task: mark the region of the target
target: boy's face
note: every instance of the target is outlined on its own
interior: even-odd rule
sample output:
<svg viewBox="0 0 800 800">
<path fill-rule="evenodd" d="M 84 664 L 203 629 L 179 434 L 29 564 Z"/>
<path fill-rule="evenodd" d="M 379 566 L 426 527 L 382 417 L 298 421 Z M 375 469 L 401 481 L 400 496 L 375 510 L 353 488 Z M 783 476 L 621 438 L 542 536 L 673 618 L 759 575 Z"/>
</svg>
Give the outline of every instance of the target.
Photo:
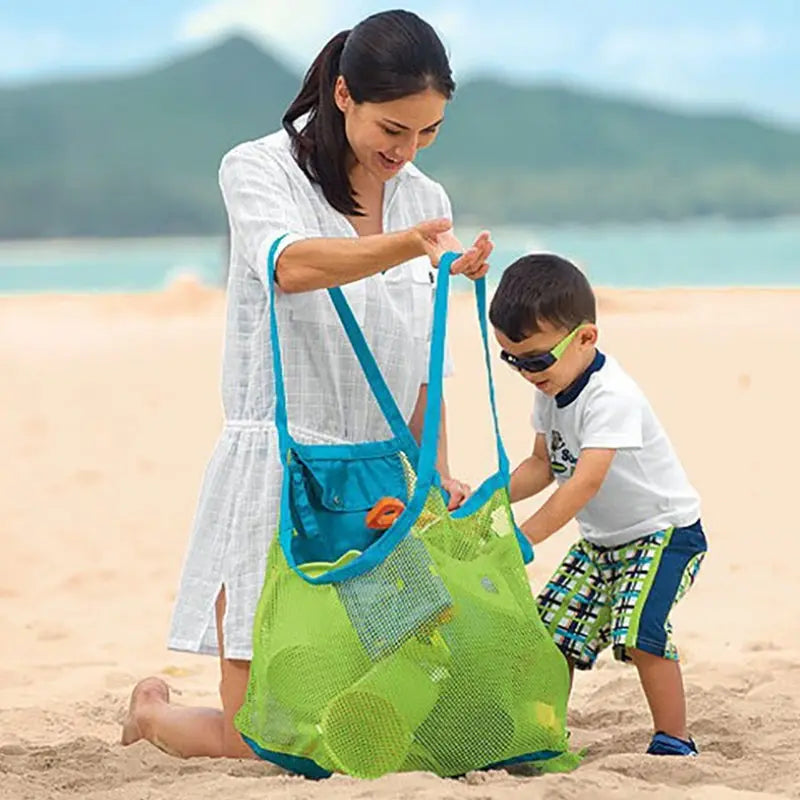
<svg viewBox="0 0 800 800">
<path fill-rule="evenodd" d="M 569 387 L 586 369 L 594 357 L 598 333 L 597 326 L 592 323 L 584 323 L 577 331 L 559 357 L 552 365 L 541 371 L 529 371 L 524 368 L 524 359 L 548 354 L 573 332 L 545 321 L 538 321 L 539 330 L 520 342 L 513 342 L 500 331 L 495 328 L 495 336 L 502 349 L 512 356 L 523 359 L 519 373 L 545 395 L 554 396 Z"/>
</svg>

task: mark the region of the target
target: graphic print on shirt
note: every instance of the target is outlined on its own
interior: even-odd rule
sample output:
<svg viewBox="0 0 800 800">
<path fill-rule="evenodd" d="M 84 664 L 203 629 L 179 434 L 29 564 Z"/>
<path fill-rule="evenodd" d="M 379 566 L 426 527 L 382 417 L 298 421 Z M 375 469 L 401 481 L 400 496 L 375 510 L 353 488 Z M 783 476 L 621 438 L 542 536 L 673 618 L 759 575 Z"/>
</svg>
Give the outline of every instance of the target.
<svg viewBox="0 0 800 800">
<path fill-rule="evenodd" d="M 551 433 L 550 444 L 550 461 L 551 469 L 554 475 L 565 475 L 570 478 L 574 472 L 577 462 L 577 458 L 571 453 L 559 431 L 554 429 Z"/>
</svg>

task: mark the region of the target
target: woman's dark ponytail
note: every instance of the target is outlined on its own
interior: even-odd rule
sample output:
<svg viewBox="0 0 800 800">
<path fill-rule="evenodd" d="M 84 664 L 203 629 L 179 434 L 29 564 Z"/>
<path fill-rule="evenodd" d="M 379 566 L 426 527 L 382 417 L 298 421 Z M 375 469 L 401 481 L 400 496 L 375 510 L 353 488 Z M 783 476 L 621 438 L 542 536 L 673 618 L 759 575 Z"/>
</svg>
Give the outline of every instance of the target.
<svg viewBox="0 0 800 800">
<path fill-rule="evenodd" d="M 327 200 L 335 208 L 345 214 L 357 214 L 357 205 L 350 189 L 345 160 L 340 155 L 347 147 L 343 115 L 334 102 L 334 87 L 340 71 L 340 63 L 342 52 L 350 31 L 346 30 L 335 35 L 325 46 L 313 62 L 305 76 L 299 93 L 284 115 L 283 126 L 291 138 L 295 157 L 301 167 L 312 181 L 321 185 Z M 309 114 L 301 130 L 297 130 L 294 124 L 297 118 Z"/>
<path fill-rule="evenodd" d="M 327 43 L 312 64 L 305 76 L 299 93 L 283 116 L 283 126 L 291 140 L 295 159 L 308 178 L 319 185 L 330 205 L 343 214 L 353 216 L 362 214 L 348 177 L 350 150 L 346 135 L 343 115 L 334 101 L 334 88 L 339 74 L 345 78 L 350 96 L 356 102 L 388 102 L 433 88 L 449 100 L 455 88 L 446 52 L 434 29 L 417 15 L 406 11 L 387 11 L 372 15 L 358 24 L 354 29 L 340 32 Z M 306 114 L 299 131 L 294 123 Z"/>
</svg>

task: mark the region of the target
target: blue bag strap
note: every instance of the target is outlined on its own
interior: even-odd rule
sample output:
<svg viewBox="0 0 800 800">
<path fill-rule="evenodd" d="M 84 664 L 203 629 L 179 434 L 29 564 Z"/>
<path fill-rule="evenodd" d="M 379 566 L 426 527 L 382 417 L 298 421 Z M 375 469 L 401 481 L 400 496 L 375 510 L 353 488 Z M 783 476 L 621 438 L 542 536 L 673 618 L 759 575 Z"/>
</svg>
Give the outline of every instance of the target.
<svg viewBox="0 0 800 800">
<path fill-rule="evenodd" d="M 475 294 L 477 311 L 480 327 L 488 381 L 490 402 L 493 420 L 499 469 L 504 484 L 508 487 L 510 480 L 509 462 L 500 431 L 495 392 L 488 339 L 487 307 L 486 294 L 486 280 L 484 276 L 475 282 Z M 525 564 L 532 562 L 534 558 L 534 552 L 531 544 L 515 524 L 515 535 Z"/>
<path fill-rule="evenodd" d="M 340 288 L 336 287 L 327 290 L 358 361 L 366 377 L 370 388 L 392 432 L 404 450 L 410 454 L 416 454 L 418 447 L 390 391 L 348 303 Z M 271 245 L 268 256 L 267 272 L 270 300 L 270 331 L 275 387 L 275 419 L 282 459 L 285 464 L 285 455 L 293 444 L 293 439 L 289 433 L 284 379 L 275 306 L 275 255 L 283 235 Z"/>
<path fill-rule="evenodd" d="M 267 260 L 267 282 L 269 295 L 270 317 L 270 337 L 272 354 L 275 395 L 275 423 L 278 435 L 281 462 L 287 467 L 287 455 L 293 442 L 288 430 L 288 425 L 284 379 L 282 365 L 282 360 L 278 335 L 277 316 L 275 308 L 275 255 L 281 241 L 285 238 L 286 234 L 277 238 L 270 247 Z"/>
<path fill-rule="evenodd" d="M 475 293 L 477 312 L 480 328 L 487 374 L 491 409 L 494 428 L 499 469 L 505 478 L 509 478 L 509 460 L 503 444 L 500 430 L 490 352 L 488 339 L 486 278 L 482 277 L 475 282 Z"/>
<path fill-rule="evenodd" d="M 427 490 L 430 486 L 435 472 L 435 464 L 438 448 L 438 438 L 441 415 L 445 336 L 449 293 L 450 269 L 454 261 L 459 257 L 458 253 L 449 252 L 442 256 L 439 264 L 434 308 L 429 369 L 427 406 L 424 421 L 417 481 Z M 499 470 L 506 479 L 509 475 L 509 463 L 500 432 L 488 337 L 486 282 L 485 277 L 476 280 L 474 289 L 488 384 Z"/>
<path fill-rule="evenodd" d="M 358 361 L 366 377 L 372 393 L 392 432 L 406 451 L 416 453 L 418 446 L 411 433 L 384 378 L 360 327 L 344 294 L 338 286 L 327 290 Z"/>
<path fill-rule="evenodd" d="M 449 293 L 450 271 L 452 264 L 461 255 L 454 252 L 446 252 L 439 261 L 435 294 L 428 374 L 427 404 L 424 417 L 417 476 L 417 494 L 426 496 L 434 480 L 440 426 L 446 327 Z"/>
</svg>

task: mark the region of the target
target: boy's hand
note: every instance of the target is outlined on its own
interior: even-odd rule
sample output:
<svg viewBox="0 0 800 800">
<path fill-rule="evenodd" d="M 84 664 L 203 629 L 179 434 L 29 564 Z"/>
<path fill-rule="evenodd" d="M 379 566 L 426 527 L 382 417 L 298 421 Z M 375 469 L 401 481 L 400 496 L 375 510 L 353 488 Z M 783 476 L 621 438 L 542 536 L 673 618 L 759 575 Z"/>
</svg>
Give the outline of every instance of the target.
<svg viewBox="0 0 800 800">
<path fill-rule="evenodd" d="M 452 511 L 461 506 L 466 499 L 470 496 L 471 492 L 470 486 L 458 480 L 451 478 L 442 478 L 441 481 L 442 486 L 449 494 L 448 510 Z"/>
</svg>

